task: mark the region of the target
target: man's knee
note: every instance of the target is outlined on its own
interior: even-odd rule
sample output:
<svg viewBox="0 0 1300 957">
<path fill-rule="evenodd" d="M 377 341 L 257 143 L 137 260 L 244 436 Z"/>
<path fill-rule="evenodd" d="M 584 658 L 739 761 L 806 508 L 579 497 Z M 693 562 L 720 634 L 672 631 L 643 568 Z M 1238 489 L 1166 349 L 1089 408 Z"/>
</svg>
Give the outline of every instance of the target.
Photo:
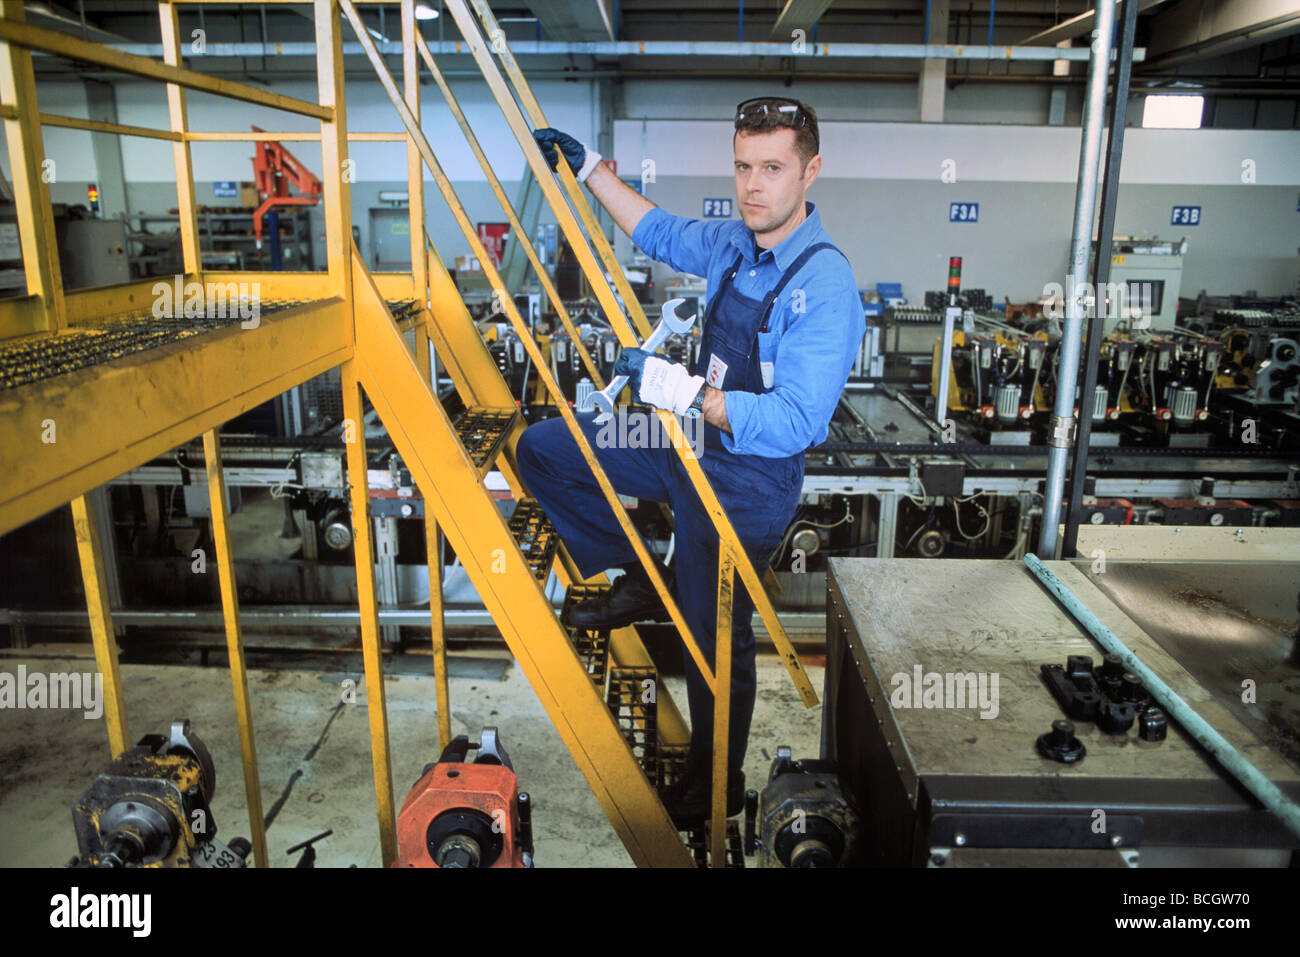
<svg viewBox="0 0 1300 957">
<path fill-rule="evenodd" d="M 563 426 L 563 421 L 556 419 L 548 419 L 528 426 L 521 435 L 516 446 L 516 460 L 521 472 L 535 474 L 542 470 L 547 460 L 553 455 L 557 437 L 555 425 Z"/>
</svg>

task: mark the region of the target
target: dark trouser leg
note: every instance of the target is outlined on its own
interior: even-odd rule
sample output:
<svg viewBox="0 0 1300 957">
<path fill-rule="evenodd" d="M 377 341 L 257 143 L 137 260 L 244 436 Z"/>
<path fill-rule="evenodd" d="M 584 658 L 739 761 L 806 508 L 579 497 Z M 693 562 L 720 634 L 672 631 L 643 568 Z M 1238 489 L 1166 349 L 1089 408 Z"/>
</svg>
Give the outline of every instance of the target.
<svg viewBox="0 0 1300 957">
<path fill-rule="evenodd" d="M 686 478 L 673 503 L 676 527 L 676 582 L 683 613 L 710 667 L 714 667 L 717 617 L 718 541 L 716 531 Z M 712 484 L 760 576 L 785 529 L 798 493 L 776 495 L 752 485 L 728 488 L 727 475 L 712 474 Z M 733 774 L 741 769 L 745 757 L 756 694 L 756 644 L 751 622 L 755 604 L 736 574 L 734 591 L 728 765 Z M 688 651 L 684 651 L 692 731 L 691 762 L 697 766 L 711 761 L 714 723 L 714 698 Z"/>
<path fill-rule="evenodd" d="M 538 500 L 585 578 L 637 558 L 565 423 L 558 417 L 528 426 L 518 442 L 516 456 L 519 472 L 530 493 Z M 628 448 L 612 427 L 604 430 L 594 422 L 595 414 L 581 414 L 576 417 L 614 488 L 620 493 L 651 501 L 669 501 L 670 457 L 677 458 L 671 448 Z"/>
</svg>

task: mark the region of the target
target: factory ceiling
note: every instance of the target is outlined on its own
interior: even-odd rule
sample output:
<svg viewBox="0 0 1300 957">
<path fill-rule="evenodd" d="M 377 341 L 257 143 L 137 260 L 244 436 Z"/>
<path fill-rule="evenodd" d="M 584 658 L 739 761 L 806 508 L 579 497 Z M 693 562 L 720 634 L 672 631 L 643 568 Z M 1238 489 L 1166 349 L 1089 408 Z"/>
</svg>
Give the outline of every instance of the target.
<svg viewBox="0 0 1300 957">
<path fill-rule="evenodd" d="M 783 75 L 805 81 L 863 79 L 915 82 L 923 61 L 920 50 L 900 48 L 924 43 L 928 23 L 932 42 L 974 47 L 1087 48 L 1093 4 L 1084 0 L 930 0 L 717 0 L 495 0 L 490 4 L 517 55 L 533 76 L 672 77 L 735 77 Z M 1284 97 L 1300 96 L 1300 4 L 1289 0 L 1134 0 L 1140 4 L 1136 46 L 1144 51 L 1135 67 L 1134 90 L 1163 88 Z M 276 53 L 276 45 L 312 43 L 310 5 L 203 4 L 181 7 L 182 35 L 203 28 L 210 49 L 207 55 L 186 58 L 192 68 L 233 78 L 301 79 L 315 76 L 311 55 Z M 159 42 L 157 7 L 151 0 L 42 0 L 24 5 L 29 23 L 148 54 Z M 1053 75 L 1053 60 L 969 56 L 948 63 L 949 82 L 1082 83 L 1087 63 L 1072 62 L 1067 76 Z M 392 42 L 392 62 L 398 66 L 399 6 L 366 4 L 362 10 L 375 38 Z M 459 31 L 439 0 L 420 2 L 433 17 L 419 24 L 429 42 L 459 39 Z M 41 78 L 78 73 L 78 64 L 41 55 L 35 66 Z M 468 57 L 444 53 L 441 59 L 449 76 L 473 71 Z M 346 59 L 349 74 L 367 75 L 369 69 L 359 51 Z M 792 38 L 831 55 L 793 55 Z M 848 56 L 833 52 L 840 44 L 881 44 L 879 48 L 850 47 Z M 646 52 L 617 46 L 617 41 L 647 43 Z M 654 45 L 694 43 L 690 49 Z"/>
</svg>

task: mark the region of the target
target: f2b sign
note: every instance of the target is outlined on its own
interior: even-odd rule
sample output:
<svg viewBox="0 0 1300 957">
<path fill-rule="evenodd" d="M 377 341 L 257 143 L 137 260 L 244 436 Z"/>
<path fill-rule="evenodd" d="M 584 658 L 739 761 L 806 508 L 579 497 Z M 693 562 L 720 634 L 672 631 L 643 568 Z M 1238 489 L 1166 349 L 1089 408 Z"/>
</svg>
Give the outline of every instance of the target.
<svg viewBox="0 0 1300 957">
<path fill-rule="evenodd" d="M 730 218 L 732 214 L 732 200 L 728 198 L 703 198 L 703 218 Z"/>
</svg>

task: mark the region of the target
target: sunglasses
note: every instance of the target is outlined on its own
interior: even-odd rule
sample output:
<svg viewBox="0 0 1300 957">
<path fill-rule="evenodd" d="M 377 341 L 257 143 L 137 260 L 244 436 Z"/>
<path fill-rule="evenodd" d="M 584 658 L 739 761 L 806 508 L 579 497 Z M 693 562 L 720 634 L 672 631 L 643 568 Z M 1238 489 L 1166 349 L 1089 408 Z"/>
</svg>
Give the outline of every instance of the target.
<svg viewBox="0 0 1300 957">
<path fill-rule="evenodd" d="M 795 129 L 808 128 L 812 133 L 815 145 L 815 152 L 819 152 L 819 131 L 816 123 L 798 100 L 788 98 L 771 96 L 751 98 L 737 105 L 735 119 L 736 129 L 743 121 L 759 116 L 774 116 L 780 124 Z"/>
</svg>

